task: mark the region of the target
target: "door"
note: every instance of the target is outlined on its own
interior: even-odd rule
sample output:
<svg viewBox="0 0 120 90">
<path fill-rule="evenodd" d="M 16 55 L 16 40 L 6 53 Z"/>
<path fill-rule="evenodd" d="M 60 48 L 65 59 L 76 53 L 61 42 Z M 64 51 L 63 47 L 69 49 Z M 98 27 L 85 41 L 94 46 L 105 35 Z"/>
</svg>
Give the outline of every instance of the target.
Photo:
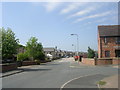
<svg viewBox="0 0 120 90">
<path fill-rule="evenodd" d="M 120 50 L 115 50 L 115 55 L 116 57 L 120 57 Z"/>
</svg>

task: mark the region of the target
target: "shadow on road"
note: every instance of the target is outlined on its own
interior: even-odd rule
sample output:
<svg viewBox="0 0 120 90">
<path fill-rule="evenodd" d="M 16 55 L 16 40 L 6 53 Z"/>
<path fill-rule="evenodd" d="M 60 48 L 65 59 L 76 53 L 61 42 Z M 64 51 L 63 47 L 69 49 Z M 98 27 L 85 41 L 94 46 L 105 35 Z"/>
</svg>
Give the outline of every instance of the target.
<svg viewBox="0 0 120 90">
<path fill-rule="evenodd" d="M 25 69 L 21 69 L 27 72 L 34 71 L 48 71 L 53 69 L 35 69 L 27 68 L 23 68 Z"/>
<path fill-rule="evenodd" d="M 61 65 L 59 64 L 39 64 L 41 65 L 45 65 L 49 66 L 56 65 Z"/>
</svg>

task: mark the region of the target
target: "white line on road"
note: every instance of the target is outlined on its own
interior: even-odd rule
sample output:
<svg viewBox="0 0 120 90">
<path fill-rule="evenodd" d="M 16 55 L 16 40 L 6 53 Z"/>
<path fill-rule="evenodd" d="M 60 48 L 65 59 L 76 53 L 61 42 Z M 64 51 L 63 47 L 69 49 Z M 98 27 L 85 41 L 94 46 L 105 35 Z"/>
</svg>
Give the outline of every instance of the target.
<svg viewBox="0 0 120 90">
<path fill-rule="evenodd" d="M 95 74 L 91 74 L 91 75 L 79 76 L 81 77 L 74 78 L 68 81 L 60 87 L 60 90 L 61 90 L 69 83 L 74 80 L 84 77 L 88 76 L 97 75 Z"/>
</svg>

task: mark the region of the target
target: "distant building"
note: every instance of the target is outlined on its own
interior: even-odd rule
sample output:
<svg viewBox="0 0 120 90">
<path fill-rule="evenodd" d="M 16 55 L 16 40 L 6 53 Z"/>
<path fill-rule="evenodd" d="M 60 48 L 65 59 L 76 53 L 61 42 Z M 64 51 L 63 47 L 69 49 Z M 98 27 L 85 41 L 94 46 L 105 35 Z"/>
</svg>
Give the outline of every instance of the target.
<svg viewBox="0 0 120 90">
<path fill-rule="evenodd" d="M 104 26 L 98 26 L 98 56 L 99 58 L 112 57 L 112 58 L 115 57 L 120 57 L 120 25 L 106 25 Z"/>
<path fill-rule="evenodd" d="M 43 50 L 45 54 L 45 55 L 50 54 L 54 57 L 52 58 L 56 58 L 57 56 L 57 49 L 55 48 L 43 48 Z"/>
<path fill-rule="evenodd" d="M 17 50 L 17 53 L 24 53 L 26 51 L 25 46 L 21 45 L 20 44 Z"/>
</svg>

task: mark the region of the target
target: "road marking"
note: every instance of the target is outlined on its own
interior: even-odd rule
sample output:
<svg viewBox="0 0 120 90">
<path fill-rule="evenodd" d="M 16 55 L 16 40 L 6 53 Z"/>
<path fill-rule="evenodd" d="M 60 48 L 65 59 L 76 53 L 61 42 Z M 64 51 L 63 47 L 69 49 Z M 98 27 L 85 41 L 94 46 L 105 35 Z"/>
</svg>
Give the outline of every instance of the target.
<svg viewBox="0 0 120 90">
<path fill-rule="evenodd" d="M 74 68 L 85 68 L 83 67 L 73 66 L 69 66 L 69 67 Z"/>
<path fill-rule="evenodd" d="M 97 75 L 95 74 L 91 74 L 91 75 L 79 76 L 81 77 L 74 78 L 68 81 L 60 87 L 60 90 L 61 90 L 69 83 L 74 80 L 84 77 L 88 76 Z"/>
</svg>

